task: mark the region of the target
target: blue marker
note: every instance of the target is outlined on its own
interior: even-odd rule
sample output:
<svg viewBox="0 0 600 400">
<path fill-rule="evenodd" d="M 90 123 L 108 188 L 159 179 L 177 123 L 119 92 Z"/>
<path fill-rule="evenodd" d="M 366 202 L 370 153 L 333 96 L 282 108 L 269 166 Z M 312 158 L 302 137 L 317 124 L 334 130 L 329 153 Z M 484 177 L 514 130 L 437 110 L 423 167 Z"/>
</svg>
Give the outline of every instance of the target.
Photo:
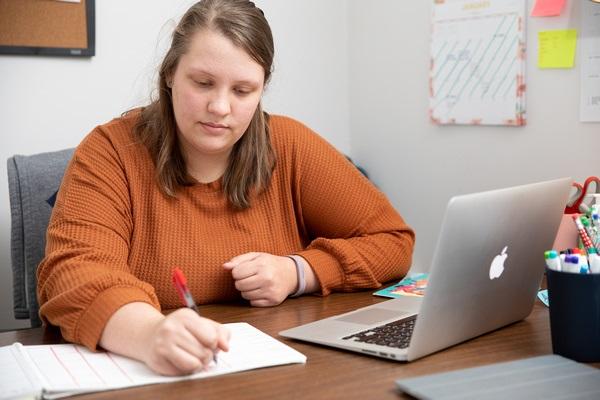
<svg viewBox="0 0 600 400">
<path fill-rule="evenodd" d="M 592 221 L 597 228 L 600 228 L 600 221 L 598 220 L 600 216 L 600 206 L 597 204 L 593 204 L 592 207 L 591 213 Z"/>
<path fill-rule="evenodd" d="M 567 255 L 565 258 L 562 271 L 565 272 L 575 273 L 579 273 L 580 271 L 579 260 L 579 256 L 577 255 Z"/>
<path fill-rule="evenodd" d="M 590 269 L 589 268 L 587 257 L 585 255 L 583 256 L 579 256 L 579 273 L 582 274 L 588 274 Z"/>
</svg>

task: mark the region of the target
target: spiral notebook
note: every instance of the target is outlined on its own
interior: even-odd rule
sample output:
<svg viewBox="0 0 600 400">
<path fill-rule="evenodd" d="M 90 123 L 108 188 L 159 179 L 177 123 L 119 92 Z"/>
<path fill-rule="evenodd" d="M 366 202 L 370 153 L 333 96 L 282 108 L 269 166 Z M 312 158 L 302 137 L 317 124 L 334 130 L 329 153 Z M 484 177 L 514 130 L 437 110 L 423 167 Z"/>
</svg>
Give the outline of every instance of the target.
<svg viewBox="0 0 600 400">
<path fill-rule="evenodd" d="M 230 351 L 218 353 L 218 361 L 206 371 L 180 377 L 166 377 L 153 372 L 144 364 L 135 360 L 108 352 L 92 352 L 82 346 L 69 344 L 24 346 L 18 343 L 0 348 L 0 399 L 10 399 L 31 396 L 53 399 L 84 393 L 118 389 L 146 385 L 204 378 L 247 370 L 280 365 L 306 362 L 306 356 L 246 323 L 225 324 L 231 332 Z"/>
</svg>

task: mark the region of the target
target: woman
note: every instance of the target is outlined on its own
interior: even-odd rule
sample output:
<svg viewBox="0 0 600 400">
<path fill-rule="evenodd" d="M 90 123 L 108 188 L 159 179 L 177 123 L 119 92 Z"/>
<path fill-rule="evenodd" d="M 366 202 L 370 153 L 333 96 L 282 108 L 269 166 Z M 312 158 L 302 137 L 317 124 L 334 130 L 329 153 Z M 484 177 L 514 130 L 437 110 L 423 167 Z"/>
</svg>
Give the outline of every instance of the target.
<svg viewBox="0 0 600 400">
<path fill-rule="evenodd" d="M 164 375 L 186 374 L 208 366 L 215 352 L 228 349 L 228 332 L 224 327 L 184 308 L 164 316 L 160 310 L 180 307 L 178 295 L 170 280 L 175 265 L 184 271 L 195 300 L 201 304 L 245 298 L 254 306 L 275 306 L 290 296 L 378 287 L 384 282 L 404 276 L 410 264 L 415 235 L 380 192 L 373 187 L 341 154 L 308 128 L 289 118 L 264 114 L 260 101 L 271 72 L 274 49 L 270 28 L 261 10 L 246 0 L 203 0 L 191 7 L 176 28 L 170 48 L 159 70 L 159 98 L 143 109 L 133 111 L 93 130 L 80 144 L 66 172 L 48 230 L 46 256 L 38 269 L 38 296 L 44 321 L 59 326 L 65 339 L 92 348 L 101 347 L 145 362 L 152 369 Z"/>
</svg>

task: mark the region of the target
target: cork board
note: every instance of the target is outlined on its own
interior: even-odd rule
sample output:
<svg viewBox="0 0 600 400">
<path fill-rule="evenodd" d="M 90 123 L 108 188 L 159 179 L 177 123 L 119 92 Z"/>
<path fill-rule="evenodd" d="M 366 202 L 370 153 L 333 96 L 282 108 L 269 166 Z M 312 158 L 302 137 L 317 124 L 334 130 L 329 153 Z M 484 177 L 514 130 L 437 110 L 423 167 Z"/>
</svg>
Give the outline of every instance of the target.
<svg viewBox="0 0 600 400">
<path fill-rule="evenodd" d="M 25 54 L 92 57 L 95 52 L 95 0 L 70 1 L 50 0 L 0 0 L 0 54 Z"/>
</svg>

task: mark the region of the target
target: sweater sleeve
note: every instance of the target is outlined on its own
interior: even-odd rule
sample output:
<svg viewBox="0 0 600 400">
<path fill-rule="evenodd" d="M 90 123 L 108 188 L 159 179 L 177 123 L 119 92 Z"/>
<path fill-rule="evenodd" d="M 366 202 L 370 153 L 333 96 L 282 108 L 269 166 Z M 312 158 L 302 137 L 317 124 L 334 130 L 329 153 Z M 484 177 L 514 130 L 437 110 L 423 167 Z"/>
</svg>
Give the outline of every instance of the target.
<svg viewBox="0 0 600 400">
<path fill-rule="evenodd" d="M 46 254 L 38 269 L 38 297 L 40 304 L 40 314 L 43 321 L 60 327 L 63 337 L 69 341 L 82 344 L 91 349 L 95 349 L 107 321 L 117 309 L 130 302 L 147 302 L 160 310 L 159 303 L 152 287 L 133 276 L 128 267 L 129 250 L 132 226 L 132 218 L 127 177 L 117 151 L 101 128 L 96 128 L 78 147 L 64 176 L 47 232 Z"/>
<path fill-rule="evenodd" d="M 413 231 L 404 221 L 385 196 L 340 153 L 323 139 L 306 128 L 296 131 L 296 152 L 293 156 L 292 171 L 295 201 L 300 205 L 296 208 L 310 242 L 304 250 L 296 253 L 308 261 L 320 282 L 322 295 L 326 295 L 332 291 L 348 291 L 367 288 L 378 288 L 384 282 L 404 276 L 410 267 L 415 236 Z"/>
</svg>

